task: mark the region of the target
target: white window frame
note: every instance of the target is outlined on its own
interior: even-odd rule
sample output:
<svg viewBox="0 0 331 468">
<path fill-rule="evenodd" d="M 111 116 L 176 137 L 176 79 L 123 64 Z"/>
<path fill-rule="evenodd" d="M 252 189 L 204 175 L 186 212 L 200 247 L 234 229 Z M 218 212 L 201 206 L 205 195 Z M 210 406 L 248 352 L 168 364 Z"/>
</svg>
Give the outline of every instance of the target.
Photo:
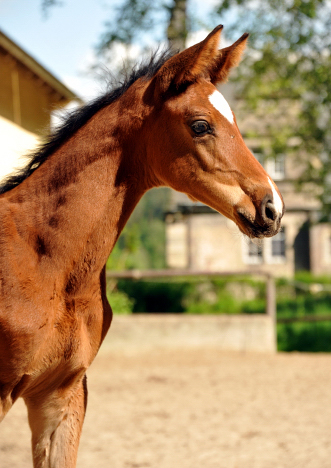
<svg viewBox="0 0 331 468">
<path fill-rule="evenodd" d="M 243 238 L 242 244 L 243 258 L 244 263 L 250 265 L 259 265 L 263 264 L 263 259 L 264 255 L 263 248 L 263 243 L 259 242 L 259 244 L 254 243 L 250 238 Z M 256 254 L 254 254 L 254 250 L 256 250 Z M 261 254 L 259 254 L 259 251 L 261 251 Z"/>
<path fill-rule="evenodd" d="M 265 162 L 265 168 L 267 172 L 273 180 L 277 181 L 286 179 L 285 178 L 286 173 L 285 170 L 285 155 L 283 154 L 279 154 L 274 158 L 268 158 Z"/>
<path fill-rule="evenodd" d="M 286 231 L 285 227 L 283 227 L 280 232 L 276 235 L 274 237 L 265 239 L 265 248 L 264 252 L 265 258 L 265 262 L 268 264 L 282 264 L 286 262 Z M 284 251 L 280 254 L 274 254 L 273 251 L 273 246 L 275 242 L 282 242 L 284 246 Z"/>
<path fill-rule="evenodd" d="M 248 238 L 243 238 L 242 245 L 243 259 L 244 263 L 248 265 L 277 264 L 282 264 L 286 263 L 287 259 L 286 246 L 286 231 L 284 226 L 281 231 L 275 236 L 271 238 L 266 238 L 261 241 L 257 244 Z M 276 242 L 284 242 L 284 249 L 282 253 L 277 255 L 273 254 L 273 244 Z M 256 254 L 253 252 L 256 247 Z M 259 255 L 259 251 L 261 252 Z"/>
</svg>

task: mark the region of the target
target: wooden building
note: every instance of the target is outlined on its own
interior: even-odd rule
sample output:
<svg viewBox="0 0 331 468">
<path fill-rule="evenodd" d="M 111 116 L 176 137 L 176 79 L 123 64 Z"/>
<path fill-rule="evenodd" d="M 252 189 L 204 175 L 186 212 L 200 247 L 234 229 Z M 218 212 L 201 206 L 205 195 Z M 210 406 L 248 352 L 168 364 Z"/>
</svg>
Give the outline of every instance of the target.
<svg viewBox="0 0 331 468">
<path fill-rule="evenodd" d="M 6 174 L 13 167 L 24 163 L 24 161 L 17 160 L 21 155 L 34 148 L 38 143 L 43 134 L 49 132 L 51 113 L 56 109 L 66 105 L 73 100 L 78 100 L 77 96 L 26 52 L 16 44 L 6 35 L 0 31 L 0 136 L 1 140 L 0 159 L 0 177 Z"/>
</svg>

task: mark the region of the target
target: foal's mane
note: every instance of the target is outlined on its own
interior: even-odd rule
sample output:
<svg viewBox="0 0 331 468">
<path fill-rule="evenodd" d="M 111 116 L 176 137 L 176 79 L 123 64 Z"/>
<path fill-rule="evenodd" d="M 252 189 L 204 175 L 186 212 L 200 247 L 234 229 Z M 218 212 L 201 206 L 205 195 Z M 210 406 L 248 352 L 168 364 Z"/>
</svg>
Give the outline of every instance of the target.
<svg viewBox="0 0 331 468">
<path fill-rule="evenodd" d="M 26 166 L 5 178 L 0 185 L 0 194 L 7 192 L 20 184 L 45 162 L 52 153 L 56 150 L 90 119 L 97 112 L 115 101 L 123 95 L 134 82 L 141 78 L 151 79 L 168 59 L 172 57 L 175 53 L 170 49 L 166 49 L 160 52 L 159 49 L 151 55 L 149 59 L 138 66 L 136 65 L 132 68 L 131 72 L 125 75 L 121 82 L 117 82 L 111 89 L 101 96 L 74 111 L 69 113 L 63 124 L 47 137 L 45 143 L 35 152 L 31 154 L 30 159 Z"/>
</svg>

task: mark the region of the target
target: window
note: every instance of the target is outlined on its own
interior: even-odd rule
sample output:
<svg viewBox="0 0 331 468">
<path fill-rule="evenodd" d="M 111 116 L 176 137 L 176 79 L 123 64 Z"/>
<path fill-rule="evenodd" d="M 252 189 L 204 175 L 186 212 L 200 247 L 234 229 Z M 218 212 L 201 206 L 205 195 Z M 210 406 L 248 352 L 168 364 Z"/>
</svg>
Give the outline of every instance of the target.
<svg viewBox="0 0 331 468">
<path fill-rule="evenodd" d="M 271 238 L 266 238 L 259 241 L 253 241 L 247 238 L 243 239 L 243 257 L 244 263 L 251 265 L 256 265 L 265 263 L 268 264 L 283 264 L 286 260 L 286 234 L 284 226 L 278 234 Z"/>
<path fill-rule="evenodd" d="M 283 180 L 285 177 L 285 154 L 280 154 L 275 157 L 266 158 L 263 153 L 261 149 L 256 149 L 252 151 L 255 157 L 258 161 L 265 169 L 272 179 L 277 180 Z"/>
<path fill-rule="evenodd" d="M 274 158 L 270 158 L 266 160 L 265 165 L 265 169 L 272 179 L 277 180 L 283 180 L 285 177 L 285 155 L 281 154 L 279 155 L 278 155 Z"/>
<path fill-rule="evenodd" d="M 247 264 L 262 264 L 263 262 L 263 246 L 261 242 L 257 243 L 254 243 L 251 239 L 245 238 L 243 240 L 243 252 L 244 262 Z"/>
<path fill-rule="evenodd" d="M 279 233 L 273 237 L 265 240 L 265 261 L 269 264 L 283 263 L 286 259 L 286 232 L 284 226 Z"/>
</svg>

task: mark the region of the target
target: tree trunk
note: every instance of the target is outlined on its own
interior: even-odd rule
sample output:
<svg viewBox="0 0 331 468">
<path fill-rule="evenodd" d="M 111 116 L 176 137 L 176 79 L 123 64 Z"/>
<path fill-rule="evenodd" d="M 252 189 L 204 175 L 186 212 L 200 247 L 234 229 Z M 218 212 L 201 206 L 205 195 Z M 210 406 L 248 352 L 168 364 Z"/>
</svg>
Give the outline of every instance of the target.
<svg viewBox="0 0 331 468">
<path fill-rule="evenodd" d="M 184 50 L 188 31 L 187 30 L 187 0 L 173 0 L 173 4 L 170 8 L 170 17 L 169 24 L 167 30 L 167 36 L 169 44 L 176 50 Z"/>
</svg>

